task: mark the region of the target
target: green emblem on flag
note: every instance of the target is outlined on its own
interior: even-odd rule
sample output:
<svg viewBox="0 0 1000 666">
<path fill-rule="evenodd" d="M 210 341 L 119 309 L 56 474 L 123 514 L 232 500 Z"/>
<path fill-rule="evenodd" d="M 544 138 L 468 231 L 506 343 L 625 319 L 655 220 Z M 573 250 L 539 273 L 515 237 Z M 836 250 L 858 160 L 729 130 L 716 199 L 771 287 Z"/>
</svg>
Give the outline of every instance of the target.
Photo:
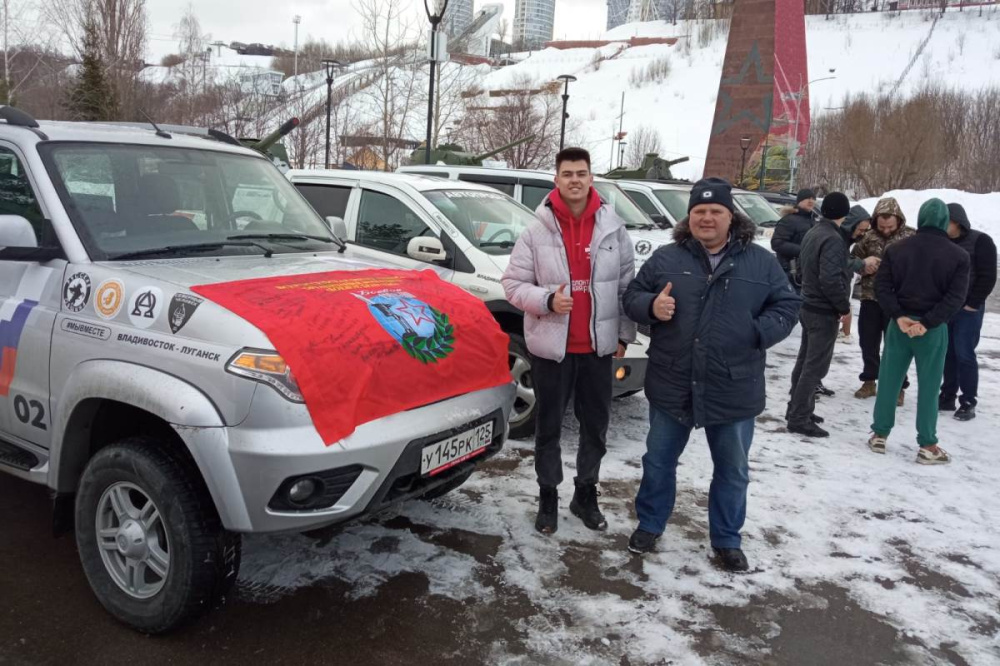
<svg viewBox="0 0 1000 666">
<path fill-rule="evenodd" d="M 445 358 L 454 351 L 454 328 L 450 323 L 447 315 L 438 311 L 434 308 L 428 307 L 434 318 L 433 334 L 425 337 L 413 332 L 408 332 L 403 335 L 401 343 L 404 350 L 413 357 L 423 363 L 435 363 L 439 360 Z"/>
</svg>

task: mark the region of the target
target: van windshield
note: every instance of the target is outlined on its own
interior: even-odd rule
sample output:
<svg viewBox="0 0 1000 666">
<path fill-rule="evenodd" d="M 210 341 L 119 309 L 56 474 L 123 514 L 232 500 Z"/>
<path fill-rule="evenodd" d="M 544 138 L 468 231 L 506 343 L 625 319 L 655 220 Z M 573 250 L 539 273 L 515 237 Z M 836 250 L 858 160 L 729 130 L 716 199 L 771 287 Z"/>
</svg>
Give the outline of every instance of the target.
<svg viewBox="0 0 1000 666">
<path fill-rule="evenodd" d="M 616 213 L 624 220 L 626 228 L 630 230 L 651 229 L 658 228 L 652 221 L 616 183 L 602 181 L 595 181 L 594 186 L 604 202 L 613 207 Z"/>
<path fill-rule="evenodd" d="M 684 190 L 656 189 L 653 194 L 667 209 L 677 223 L 687 217 L 687 209 L 690 196 L 689 192 Z"/>
<path fill-rule="evenodd" d="M 197 149 L 143 145 L 70 142 L 42 144 L 39 148 L 63 204 L 93 260 L 110 260 L 140 257 L 217 256 L 333 250 L 336 242 L 323 221 L 270 161 L 249 155 Z"/>
<path fill-rule="evenodd" d="M 490 255 L 509 255 L 519 236 L 535 219 L 531 212 L 502 193 L 476 190 L 437 190 L 424 192 L 425 197 L 475 246 Z"/>
<path fill-rule="evenodd" d="M 761 195 L 749 192 L 739 193 L 733 193 L 736 201 L 752 221 L 759 226 L 775 226 L 780 217 L 771 205 Z"/>
</svg>

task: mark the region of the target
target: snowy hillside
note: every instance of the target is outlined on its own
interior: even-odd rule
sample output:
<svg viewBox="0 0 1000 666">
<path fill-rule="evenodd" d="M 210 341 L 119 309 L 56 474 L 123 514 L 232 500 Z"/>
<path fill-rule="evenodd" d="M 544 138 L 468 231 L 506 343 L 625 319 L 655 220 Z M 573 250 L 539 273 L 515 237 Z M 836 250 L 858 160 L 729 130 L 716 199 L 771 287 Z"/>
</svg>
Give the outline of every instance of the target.
<svg viewBox="0 0 1000 666">
<path fill-rule="evenodd" d="M 894 190 L 883 195 L 896 198 L 903 210 L 909 224 L 915 227 L 920 206 L 930 198 L 938 198 L 948 203 L 959 203 L 964 207 L 974 228 L 984 231 L 993 237 L 1000 239 L 1000 193 L 974 194 L 953 190 L 942 189 L 918 191 L 910 190 Z M 878 197 L 861 200 L 860 204 L 870 211 L 874 210 Z"/>
</svg>

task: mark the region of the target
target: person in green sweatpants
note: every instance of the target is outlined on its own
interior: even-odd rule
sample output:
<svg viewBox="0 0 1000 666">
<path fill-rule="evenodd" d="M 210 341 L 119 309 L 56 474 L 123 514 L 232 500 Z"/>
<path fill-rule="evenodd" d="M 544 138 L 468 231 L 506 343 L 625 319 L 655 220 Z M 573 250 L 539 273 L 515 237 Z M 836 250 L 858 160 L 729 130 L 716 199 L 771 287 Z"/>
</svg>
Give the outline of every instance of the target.
<svg viewBox="0 0 1000 666">
<path fill-rule="evenodd" d="M 918 390 L 917 415 L 918 447 L 917 462 L 923 464 L 942 464 L 950 462 L 950 455 L 939 446 L 936 429 L 938 414 L 937 396 L 941 385 L 948 344 L 947 323 L 964 304 L 968 285 L 969 253 L 954 252 L 958 247 L 950 243 L 946 231 L 949 218 L 946 205 L 939 199 L 931 199 L 920 208 L 917 234 L 899 241 L 886 249 L 875 279 L 876 296 L 882 309 L 890 317 L 879 375 L 869 447 L 873 452 L 885 454 L 887 437 L 894 426 L 897 397 L 911 362 L 916 359 Z"/>
</svg>

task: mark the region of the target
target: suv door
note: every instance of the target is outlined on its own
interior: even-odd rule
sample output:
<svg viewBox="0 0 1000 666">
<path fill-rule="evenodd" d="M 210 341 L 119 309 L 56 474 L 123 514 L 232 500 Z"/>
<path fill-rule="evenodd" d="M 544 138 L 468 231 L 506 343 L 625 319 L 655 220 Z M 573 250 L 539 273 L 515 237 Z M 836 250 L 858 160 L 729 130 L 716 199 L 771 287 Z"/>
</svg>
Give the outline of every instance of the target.
<svg viewBox="0 0 1000 666">
<path fill-rule="evenodd" d="M 0 253 L 0 434 L 14 442 L 28 442 L 48 449 L 51 442 L 49 380 L 49 360 L 53 327 L 62 299 L 62 280 L 66 264 L 62 259 L 44 263 L 6 259 Z M 54 246 L 57 242 L 50 221 L 41 207 L 21 156 L 12 145 L 0 142 L 0 215 L 18 215 L 28 220 L 34 229 L 38 246 Z"/>
</svg>

